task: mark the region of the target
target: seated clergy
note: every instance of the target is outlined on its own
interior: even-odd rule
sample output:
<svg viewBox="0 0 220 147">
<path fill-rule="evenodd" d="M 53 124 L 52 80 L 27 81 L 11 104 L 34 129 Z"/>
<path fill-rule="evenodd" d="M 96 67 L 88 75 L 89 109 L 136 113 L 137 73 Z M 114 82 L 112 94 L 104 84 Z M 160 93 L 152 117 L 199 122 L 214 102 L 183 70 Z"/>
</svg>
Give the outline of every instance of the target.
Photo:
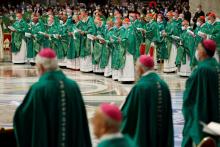
<svg viewBox="0 0 220 147">
<path fill-rule="evenodd" d="M 121 125 L 121 130 L 123 134 L 128 134 L 135 142 L 139 147 L 173 147 L 173 128 L 172 113 L 171 98 L 169 89 L 167 85 L 154 71 L 154 60 L 152 57 L 145 55 L 141 55 L 136 64 L 136 71 L 138 79 L 140 78 L 136 84 L 132 89 L 126 99 L 125 103 L 122 108 L 123 118 L 122 127 Z"/>
<path fill-rule="evenodd" d="M 118 107 L 113 104 L 101 104 L 97 110 L 92 120 L 94 132 L 95 135 L 100 141 L 98 145 L 98 147 L 136 147 L 136 146 L 132 140 L 131 141 L 130 137 L 122 135 L 119 130 L 120 129 L 120 125 L 122 120 L 122 116 L 121 112 Z"/>
<path fill-rule="evenodd" d="M 36 63 L 37 67 L 40 77 L 39 81 L 32 85 L 24 99 L 22 103 L 16 111 L 14 118 L 14 129 L 18 146 L 23 147 L 87 147 L 91 147 L 91 143 L 89 130 L 85 107 L 80 90 L 77 84 L 73 81 L 66 77 L 62 71 L 58 69 L 58 63 L 57 58 L 55 52 L 51 49 L 46 48 L 41 50 L 38 54 L 36 58 Z"/>
</svg>

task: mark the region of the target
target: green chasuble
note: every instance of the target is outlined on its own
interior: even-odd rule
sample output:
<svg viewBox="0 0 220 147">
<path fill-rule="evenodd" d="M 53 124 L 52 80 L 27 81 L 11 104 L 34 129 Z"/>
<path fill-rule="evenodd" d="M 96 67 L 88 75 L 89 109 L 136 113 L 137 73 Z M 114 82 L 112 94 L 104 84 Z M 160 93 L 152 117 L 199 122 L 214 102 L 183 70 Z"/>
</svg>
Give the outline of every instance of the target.
<svg viewBox="0 0 220 147">
<path fill-rule="evenodd" d="M 159 30 L 158 39 L 156 43 L 157 57 L 157 59 L 163 59 L 161 60 L 166 59 L 168 59 L 168 53 L 166 44 L 165 39 L 166 38 L 162 36 L 162 34 L 165 30 L 165 23 L 163 22 L 159 22 L 158 24 Z"/>
<path fill-rule="evenodd" d="M 61 37 L 62 35 L 61 42 L 63 44 L 61 44 L 64 51 L 64 56 L 68 55 L 67 54 L 67 52 L 75 50 L 75 47 L 73 41 L 73 36 L 70 36 L 69 34 L 73 29 L 72 30 L 73 24 L 67 20 L 65 23 L 60 25 L 61 29 Z"/>
<path fill-rule="evenodd" d="M 126 135 L 127 136 L 123 136 L 119 138 L 120 137 L 116 138 L 106 139 L 100 142 L 97 147 L 137 147 L 133 141 L 130 137 Z"/>
<path fill-rule="evenodd" d="M 191 63 L 190 61 L 191 64 L 192 62 L 192 60 L 195 54 L 195 46 L 194 48 L 195 42 L 195 38 L 187 31 L 191 31 L 189 27 L 188 30 L 184 30 L 180 36 L 180 43 L 176 43 L 179 44 L 178 46 L 176 60 L 176 64 L 178 68 L 179 66 L 180 68 L 181 64 L 186 64 L 186 60 L 187 54 L 190 58 Z"/>
<path fill-rule="evenodd" d="M 18 20 L 11 26 L 16 29 L 16 32 L 13 32 L 12 35 L 12 40 L 11 44 L 12 52 L 19 52 L 21 47 L 22 41 L 22 39 L 25 39 L 25 32 L 27 32 L 29 27 L 27 23 L 22 19 L 20 21 Z"/>
<path fill-rule="evenodd" d="M 172 30 L 173 28 L 172 34 L 176 36 L 180 36 L 181 32 L 182 34 L 182 28 L 181 30 L 182 24 L 181 25 L 182 21 L 181 19 L 175 20 L 177 19 L 173 19 L 172 24 L 173 26 Z"/>
<path fill-rule="evenodd" d="M 43 74 L 40 78 L 38 82 L 32 85 L 22 103 L 17 109 L 14 118 L 14 129 L 17 142 L 19 147 L 82 147 L 91 147 L 91 143 L 89 130 L 85 107 L 80 90 L 77 84 L 73 81 L 69 79 L 64 75 L 62 71 L 58 70 L 56 71 L 48 72 Z"/>
<path fill-rule="evenodd" d="M 167 23 L 166 28 L 165 26 L 165 31 L 167 34 L 165 38 L 166 46 L 167 46 L 168 58 L 170 57 L 170 52 L 172 47 L 172 43 L 173 41 L 172 37 L 174 30 L 173 21 L 171 20 L 170 19 Z"/>
<path fill-rule="evenodd" d="M 128 41 L 127 30 L 126 28 L 122 26 L 122 27 L 119 28 L 119 38 L 120 38 L 118 50 L 117 53 L 118 51 L 118 58 L 116 64 L 116 69 L 120 69 L 124 68 L 125 64 L 126 56 L 126 52 L 129 46 L 128 45 Z"/>
<path fill-rule="evenodd" d="M 196 34 L 195 41 L 195 47 L 194 45 L 195 49 L 193 50 L 196 50 L 198 46 L 198 45 L 203 39 L 200 35 L 199 37 L 199 32 L 206 33 L 204 34 L 209 34 L 210 33 L 209 29 L 209 27 L 210 29 L 209 24 L 205 23 L 201 26 L 197 26 L 195 30 L 194 29 L 195 36 Z M 194 67 L 198 64 L 194 54 L 193 53 L 192 64 L 191 63 L 192 67 Z"/>
<path fill-rule="evenodd" d="M 113 42 L 115 41 L 111 40 L 111 39 L 114 34 L 115 36 L 116 29 L 113 27 L 112 27 L 108 29 L 106 27 L 105 30 L 105 37 L 104 35 L 105 39 L 105 47 L 103 49 L 102 55 L 100 60 L 101 64 L 100 62 L 100 68 L 104 68 L 108 65 L 109 59 L 109 58 L 111 54 L 114 49 Z"/>
<path fill-rule="evenodd" d="M 92 46 L 94 45 L 90 43 L 94 41 L 92 41 L 89 39 L 87 37 L 88 34 L 93 35 L 97 34 L 96 33 L 96 26 L 95 26 L 93 18 L 89 16 L 87 19 L 87 21 L 83 22 L 82 20 L 81 24 L 80 29 L 86 34 L 82 35 L 81 42 L 80 57 L 84 57 L 90 55 L 91 55 L 91 49 L 92 51 L 91 44 Z"/>
<path fill-rule="evenodd" d="M 70 27 L 69 32 L 72 32 L 73 34 L 73 36 L 69 36 L 68 39 L 69 37 L 69 41 L 67 53 L 67 59 L 74 59 L 78 57 L 79 57 L 80 45 L 80 35 L 78 31 L 77 32 L 77 28 L 80 23 L 79 21 L 78 23 L 74 24 L 73 23 L 70 25 L 68 26 Z M 68 22 L 70 23 L 69 20 Z"/>
<path fill-rule="evenodd" d="M 156 21 L 152 20 L 154 21 L 152 21 L 147 24 L 146 25 L 146 34 L 145 32 L 146 38 L 145 42 L 146 46 L 146 53 L 147 55 L 151 46 L 152 41 L 153 42 L 157 42 L 158 41 L 160 36 L 159 35 L 159 27 Z"/>
<path fill-rule="evenodd" d="M 140 31 L 137 30 L 137 28 L 141 28 L 142 26 L 140 22 L 138 21 L 134 21 L 136 22 L 132 22 L 130 26 L 128 27 L 127 31 L 128 45 L 129 43 L 128 48 L 128 52 L 132 55 L 133 55 L 135 59 L 139 57 L 140 56 L 140 52 L 139 49 L 140 45 L 143 40 L 143 37 Z"/>
<path fill-rule="evenodd" d="M 171 98 L 169 89 L 167 85 L 157 74 L 153 72 L 149 72 L 148 74 L 143 76 L 132 89 L 126 99 L 125 103 L 122 108 L 123 118 L 122 127 L 121 125 L 121 130 L 123 134 L 128 134 L 135 142 L 139 147 L 174 147 L 173 134 L 173 126 L 172 113 Z"/>
<path fill-rule="evenodd" d="M 33 44 L 32 36 L 27 36 L 29 37 L 25 36 L 25 38 L 27 49 L 27 58 L 29 59 L 34 57 Z M 28 25 L 27 31 L 25 32 L 30 33 L 31 33 L 31 28 L 32 22 L 29 22 Z"/>
<path fill-rule="evenodd" d="M 8 26 L 10 26 L 15 22 L 15 18 L 14 14 L 4 14 L 2 17 L 2 25 L 3 33 L 10 33 L 10 29 L 9 31 Z"/>
<path fill-rule="evenodd" d="M 62 33 L 61 28 L 62 27 L 58 24 L 56 24 L 55 22 L 50 26 L 48 26 L 47 30 L 47 34 L 51 35 L 49 36 L 51 37 L 45 39 L 49 42 L 49 47 L 55 50 L 55 51 L 57 55 L 58 59 L 60 59 L 64 58 L 64 51 L 61 40 L 60 38 L 56 38 L 55 35 L 62 35 L 59 33 Z"/>
<path fill-rule="evenodd" d="M 136 19 L 133 23 L 134 28 L 135 27 L 134 31 L 135 29 L 136 38 L 136 42 L 135 55 L 135 59 L 139 57 L 140 55 L 140 46 L 142 42 L 143 44 L 144 38 L 143 34 L 139 31 L 138 32 L 137 28 L 141 28 L 144 29 L 144 25 L 143 24 L 140 20 Z"/>
<path fill-rule="evenodd" d="M 94 46 L 92 54 L 92 63 L 95 64 L 99 64 L 100 62 L 101 57 L 103 52 L 103 48 L 106 47 L 105 44 L 100 43 L 99 39 L 98 39 L 94 41 Z M 104 39 L 105 27 L 104 22 L 101 26 L 97 26 L 97 27 L 96 31 L 97 29 L 96 36 L 99 37 L 100 37 Z"/>
<path fill-rule="evenodd" d="M 215 41 L 217 45 L 217 50 L 220 55 L 220 22 L 216 22 L 213 24 L 209 26 L 211 26 L 210 29 L 210 33 L 211 31 L 209 38 Z"/>
<path fill-rule="evenodd" d="M 44 36 L 41 34 L 39 34 L 40 30 L 41 32 L 45 32 L 45 28 L 43 23 L 40 21 L 41 22 L 37 22 L 36 24 L 32 22 L 30 23 L 30 27 L 29 34 L 30 32 L 33 36 L 30 38 L 25 39 L 27 40 L 27 44 L 28 48 L 27 53 L 27 58 L 34 58 L 36 55 L 40 50 L 43 46 L 43 44 Z"/>
<path fill-rule="evenodd" d="M 29 23 L 31 22 L 31 18 L 32 12 L 30 11 L 26 11 L 25 13 L 24 11 L 23 17 L 26 22 Z"/>
<path fill-rule="evenodd" d="M 185 122 L 183 132 L 183 138 L 182 147 L 192 147 L 192 141 L 198 145 L 203 138 L 209 136 L 202 131 L 203 128 L 199 121 L 201 121 L 208 124 L 212 121 L 220 123 L 220 109 L 219 105 L 220 99 L 220 93 L 219 87 L 220 89 L 220 67 L 215 58 L 209 58 L 199 63 L 197 67 L 193 72 L 187 81 L 183 99 L 183 106 L 182 111 L 184 116 Z M 218 139 L 218 147 L 220 146 L 220 143 Z"/>
<path fill-rule="evenodd" d="M 112 68 L 116 70 L 122 69 L 123 68 L 125 64 L 126 52 L 127 47 L 128 47 L 126 30 L 122 25 L 120 28 L 116 28 L 115 33 L 112 37 L 114 41 L 113 46 L 114 44 L 114 47 L 112 51 Z"/>
</svg>

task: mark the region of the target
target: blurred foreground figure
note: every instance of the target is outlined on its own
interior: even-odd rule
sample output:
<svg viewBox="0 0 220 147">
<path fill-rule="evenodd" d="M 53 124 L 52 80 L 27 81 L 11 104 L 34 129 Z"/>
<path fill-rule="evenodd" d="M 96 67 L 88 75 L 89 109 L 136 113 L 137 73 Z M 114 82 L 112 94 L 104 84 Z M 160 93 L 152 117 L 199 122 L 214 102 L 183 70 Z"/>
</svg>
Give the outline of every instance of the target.
<svg viewBox="0 0 220 147">
<path fill-rule="evenodd" d="M 123 117 L 123 122 L 121 128 L 123 134 L 128 134 L 132 138 L 133 138 L 136 143 L 139 147 L 173 147 L 173 128 L 172 113 L 171 98 L 169 89 L 166 83 L 153 71 L 154 67 L 154 61 L 152 57 L 146 55 L 142 55 L 137 61 L 136 66 L 137 79 L 141 78 L 132 89 L 127 98 L 125 103 L 122 108 Z"/>
<path fill-rule="evenodd" d="M 99 108 L 97 110 L 92 121 L 93 125 L 94 133 L 97 138 L 101 140 L 100 141 L 98 145 L 98 147 L 136 147 L 136 146 L 132 140 L 131 141 L 130 137 L 122 135 L 119 130 L 120 130 L 121 120 L 122 122 L 122 116 L 121 112 L 118 107 L 112 104 L 101 104 Z"/>
<path fill-rule="evenodd" d="M 203 122 L 207 124 L 211 122 L 220 122 L 220 68 L 219 64 L 213 56 L 214 56 L 216 48 L 216 43 L 212 40 L 205 40 L 198 44 L 198 48 L 195 55 L 199 63 L 197 68 L 193 72 L 189 78 L 186 83 L 186 88 L 184 93 L 183 104 L 183 112 L 185 123 L 183 133 L 183 138 L 182 147 L 192 147 L 192 143 L 198 145 L 203 138 L 207 136 L 203 131 L 202 127 L 201 122 Z M 219 147 L 220 146 L 220 142 L 217 142 Z"/>
<path fill-rule="evenodd" d="M 67 78 L 62 71 L 58 69 L 58 65 L 56 56 L 55 52 L 51 49 L 42 49 L 38 54 L 36 58 L 36 63 L 40 77 L 39 81 L 32 85 L 23 102 L 18 108 L 15 114 L 14 119 L 14 125 L 15 133 L 17 141 L 19 147 L 77 147 L 91 147 L 91 143 L 90 136 L 85 108 L 81 93 L 77 84 L 73 81 Z"/>
</svg>

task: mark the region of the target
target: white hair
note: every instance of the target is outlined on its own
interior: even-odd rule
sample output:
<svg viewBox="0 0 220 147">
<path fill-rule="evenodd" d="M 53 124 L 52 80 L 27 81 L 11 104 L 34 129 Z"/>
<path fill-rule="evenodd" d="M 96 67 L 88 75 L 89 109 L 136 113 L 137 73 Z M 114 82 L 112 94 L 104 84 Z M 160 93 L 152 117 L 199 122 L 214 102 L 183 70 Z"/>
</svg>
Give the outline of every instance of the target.
<svg viewBox="0 0 220 147">
<path fill-rule="evenodd" d="M 45 69 L 46 70 L 50 71 L 51 70 L 56 70 L 58 67 L 58 63 L 57 58 L 53 58 L 51 59 L 39 56 L 38 54 L 36 57 L 35 63 L 36 61 L 36 64 L 41 64 Z"/>
<path fill-rule="evenodd" d="M 138 59 L 136 63 L 138 65 L 145 71 L 143 72 L 146 72 L 152 69 L 152 68 L 147 67 L 140 62 L 139 59 Z"/>
</svg>

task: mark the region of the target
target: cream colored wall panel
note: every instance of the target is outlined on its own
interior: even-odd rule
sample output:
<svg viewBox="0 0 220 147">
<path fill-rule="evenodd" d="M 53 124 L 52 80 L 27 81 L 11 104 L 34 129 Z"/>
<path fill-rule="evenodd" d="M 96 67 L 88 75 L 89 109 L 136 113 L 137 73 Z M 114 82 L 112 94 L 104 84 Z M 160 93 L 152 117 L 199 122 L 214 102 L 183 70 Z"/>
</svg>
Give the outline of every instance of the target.
<svg viewBox="0 0 220 147">
<path fill-rule="evenodd" d="M 190 2 L 191 12 L 193 13 L 195 12 L 198 5 L 201 4 L 203 7 L 203 9 L 205 12 L 206 13 L 210 11 L 214 11 L 217 15 L 219 18 L 220 16 L 220 0 L 190 0 Z"/>
</svg>

